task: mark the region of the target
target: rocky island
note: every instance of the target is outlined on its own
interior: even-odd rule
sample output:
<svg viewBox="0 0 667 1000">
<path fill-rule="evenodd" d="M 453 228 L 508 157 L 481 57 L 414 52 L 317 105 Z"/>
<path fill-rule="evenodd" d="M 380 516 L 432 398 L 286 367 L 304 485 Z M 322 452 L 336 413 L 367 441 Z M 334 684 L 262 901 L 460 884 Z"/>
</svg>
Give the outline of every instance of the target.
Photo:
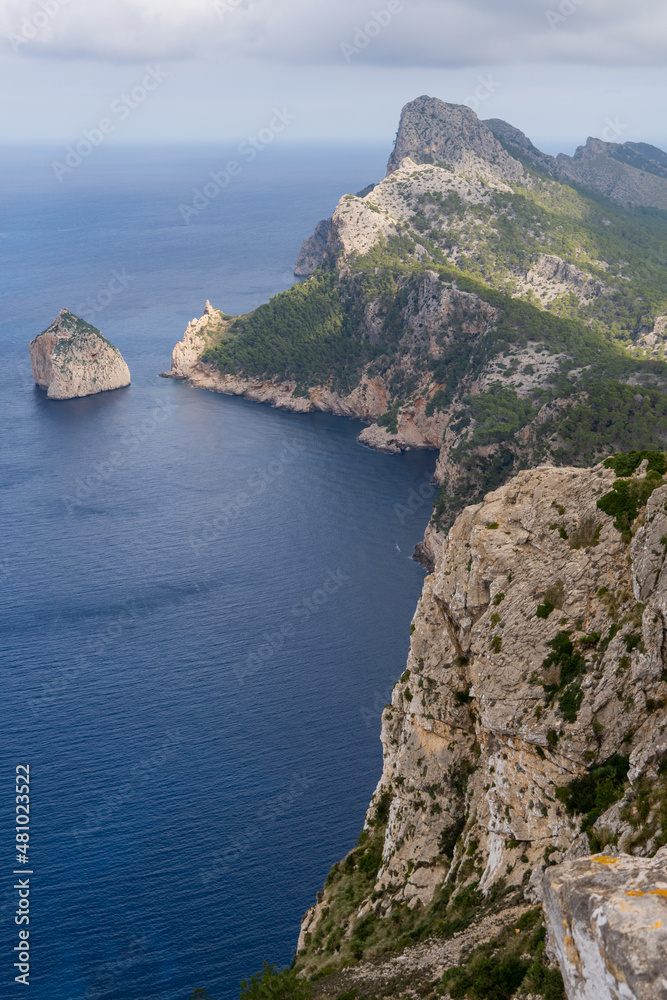
<svg viewBox="0 0 667 1000">
<path fill-rule="evenodd" d="M 130 385 L 130 372 L 119 350 L 101 335 L 99 330 L 67 311 L 63 309 L 49 327 L 31 341 L 29 346 L 34 380 L 39 387 L 46 390 L 49 399 L 64 399 L 85 396 Z"/>
</svg>

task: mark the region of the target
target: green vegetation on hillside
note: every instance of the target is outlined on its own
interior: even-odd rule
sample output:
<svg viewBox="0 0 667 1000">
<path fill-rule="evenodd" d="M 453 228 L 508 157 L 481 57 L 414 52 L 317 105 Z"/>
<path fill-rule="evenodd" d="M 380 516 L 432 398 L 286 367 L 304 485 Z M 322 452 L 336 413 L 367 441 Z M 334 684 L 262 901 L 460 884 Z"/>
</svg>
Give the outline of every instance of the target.
<svg viewBox="0 0 667 1000">
<path fill-rule="evenodd" d="M 519 279 L 535 266 L 541 254 L 557 256 L 583 273 L 582 283 L 591 278 L 592 284 L 582 303 L 573 284 L 571 292 L 560 293 L 546 308 L 560 316 L 591 323 L 593 327 L 629 344 L 642 324 L 651 325 L 654 318 L 667 312 L 666 272 L 667 268 L 667 213 L 657 210 L 624 208 L 611 200 L 546 177 L 533 167 L 528 170 L 532 186 L 516 186 L 512 192 L 494 191 L 486 202 L 466 203 L 455 193 L 429 192 L 416 198 L 411 226 L 415 239 L 424 245 L 433 261 L 438 262 L 438 251 L 458 254 L 457 263 L 469 275 L 477 277 L 494 287 L 515 293 L 520 290 Z M 603 293 L 593 291 L 596 282 Z"/>
<path fill-rule="evenodd" d="M 509 1000 L 522 986 L 525 992 L 541 995 L 547 1000 L 565 1000 L 564 984 L 559 970 L 549 968 L 545 952 L 546 929 L 543 922 L 541 907 L 535 907 L 521 915 L 515 924 L 507 926 L 498 936 L 478 946 L 466 958 L 464 964 L 446 970 L 436 991 L 441 995 L 448 995 L 454 1000 L 467 997 L 471 1000 Z"/>
<path fill-rule="evenodd" d="M 626 784 L 629 767 L 629 757 L 615 754 L 602 765 L 595 767 L 582 776 L 574 779 L 565 786 L 556 789 L 556 796 L 565 806 L 570 815 L 582 815 L 582 830 L 588 830 L 608 808 L 622 797 Z"/>
<path fill-rule="evenodd" d="M 222 371 L 254 377 L 277 377 L 283 380 L 293 379 L 305 386 L 333 383 L 336 388 L 345 391 L 358 383 L 363 353 L 360 341 L 350 334 L 348 318 L 342 309 L 331 275 L 321 275 L 276 296 L 253 312 L 233 321 L 226 338 L 211 345 L 204 354 L 204 360 L 211 362 Z"/>
<path fill-rule="evenodd" d="M 212 336 L 204 358 L 226 373 L 295 384 L 294 395 L 304 397 L 312 387 L 326 387 L 344 396 L 366 379 L 381 378 L 389 396 L 387 409 L 377 422 L 394 436 L 400 432 L 402 410 L 423 398 L 427 416 L 448 413 L 448 448 L 453 475 L 444 483 L 435 501 L 434 522 L 445 530 L 464 504 L 474 502 L 521 469 L 548 460 L 561 464 L 590 464 L 616 451 L 662 449 L 667 443 L 667 363 L 638 356 L 626 348 L 667 309 L 667 213 L 628 208 L 557 182 L 532 168 L 529 183 L 511 192 L 489 191 L 486 203 L 472 204 L 455 192 L 414 195 L 407 181 L 402 194 L 415 213 L 396 236 L 383 237 L 366 253 L 330 261 L 311 278 L 279 295 L 252 313 L 232 320 Z M 575 268 L 572 289 L 544 307 L 527 287 L 522 291 L 517 276 L 532 268 L 541 253 L 556 254 Z M 437 306 L 440 297 L 445 304 L 443 318 L 424 335 L 420 312 L 425 302 Z M 582 302 L 574 290 L 589 279 L 602 284 Z"/>
<path fill-rule="evenodd" d="M 312 995 L 312 987 L 309 981 L 297 978 L 297 973 L 293 970 L 288 968 L 281 970 L 277 967 L 264 962 L 262 972 L 252 975 L 249 981 L 245 980 L 241 983 L 240 992 L 240 1000 L 308 1000 Z"/>
</svg>

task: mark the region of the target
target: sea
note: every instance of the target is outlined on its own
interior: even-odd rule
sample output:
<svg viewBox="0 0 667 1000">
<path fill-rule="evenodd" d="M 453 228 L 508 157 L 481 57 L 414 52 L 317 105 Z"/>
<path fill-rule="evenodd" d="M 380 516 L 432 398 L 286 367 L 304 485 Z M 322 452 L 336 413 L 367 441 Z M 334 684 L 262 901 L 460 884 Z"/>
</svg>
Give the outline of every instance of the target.
<svg viewBox="0 0 667 1000">
<path fill-rule="evenodd" d="M 0 149 L 1 524 L 0 573 L 0 995 L 37 1000 L 186 1000 L 200 986 L 215 1000 L 238 998 L 240 982 L 268 962 L 283 967 L 294 959 L 300 921 L 333 864 L 354 846 L 381 769 L 380 714 L 405 663 L 411 622 L 425 573 L 411 557 L 429 519 L 435 454 L 378 455 L 357 443 L 361 423 L 325 414 L 296 415 L 159 377 L 189 320 L 202 314 L 206 299 L 230 314 L 247 312 L 290 286 L 300 243 L 346 192 L 355 192 L 385 175 L 386 147 L 280 146 L 275 144 L 241 167 L 222 192 L 206 184 L 237 154 L 234 146 L 101 147 L 59 180 L 51 165 L 64 151 L 42 147 Z M 51 402 L 33 383 L 27 345 L 65 307 L 95 325 L 123 354 L 133 375 L 130 387 L 81 399 Z M 21 794 L 29 771 L 29 824 L 16 818 L 17 772 Z M 29 990 L 14 979 L 23 973 L 26 940 L 29 946 Z"/>
</svg>

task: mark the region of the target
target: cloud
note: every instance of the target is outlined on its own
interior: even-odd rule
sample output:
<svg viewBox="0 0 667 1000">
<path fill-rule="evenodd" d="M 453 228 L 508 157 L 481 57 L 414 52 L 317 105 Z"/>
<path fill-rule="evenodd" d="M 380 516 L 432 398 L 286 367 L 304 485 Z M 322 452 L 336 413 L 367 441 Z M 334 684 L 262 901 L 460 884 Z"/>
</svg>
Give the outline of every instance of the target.
<svg viewBox="0 0 667 1000">
<path fill-rule="evenodd" d="M 142 62 L 154 59 L 187 59 L 208 55 L 221 58 L 243 55 L 265 61 L 317 65 L 347 62 L 406 67 L 450 67 L 539 63 L 622 66 L 662 66 L 667 38 L 667 9 L 662 0 L 523 0 L 227 0 L 29 0 L 0 0 L 0 31 L 13 49 L 23 56 L 66 59 L 87 58 L 116 62 Z"/>
</svg>

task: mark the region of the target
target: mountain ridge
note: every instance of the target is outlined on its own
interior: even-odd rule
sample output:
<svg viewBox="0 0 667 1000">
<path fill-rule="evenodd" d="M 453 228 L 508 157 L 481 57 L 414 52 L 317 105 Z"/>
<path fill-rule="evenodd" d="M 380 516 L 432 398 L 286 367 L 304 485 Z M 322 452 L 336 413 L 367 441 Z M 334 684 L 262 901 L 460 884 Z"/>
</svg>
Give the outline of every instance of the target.
<svg viewBox="0 0 667 1000">
<path fill-rule="evenodd" d="M 580 145 L 572 156 L 562 153 L 554 157 L 539 150 L 521 130 L 501 119 L 481 120 L 467 105 L 455 105 L 424 95 L 405 105 L 402 111 L 394 147 L 388 161 L 386 176 L 398 169 L 406 156 L 418 163 L 446 163 L 459 165 L 467 158 L 478 157 L 493 167 L 500 177 L 504 170 L 508 178 L 517 180 L 521 178 L 523 164 L 538 168 L 560 182 L 579 184 L 584 188 L 623 204 L 667 210 L 667 153 L 647 143 L 627 142 L 623 144 L 589 137 L 584 145 Z M 327 246 L 322 233 L 332 223 L 332 219 L 320 221 L 313 237 L 305 238 L 295 273 L 301 277 L 311 273 L 322 263 Z M 653 175 L 657 180 L 646 179 L 645 173 Z"/>
</svg>

